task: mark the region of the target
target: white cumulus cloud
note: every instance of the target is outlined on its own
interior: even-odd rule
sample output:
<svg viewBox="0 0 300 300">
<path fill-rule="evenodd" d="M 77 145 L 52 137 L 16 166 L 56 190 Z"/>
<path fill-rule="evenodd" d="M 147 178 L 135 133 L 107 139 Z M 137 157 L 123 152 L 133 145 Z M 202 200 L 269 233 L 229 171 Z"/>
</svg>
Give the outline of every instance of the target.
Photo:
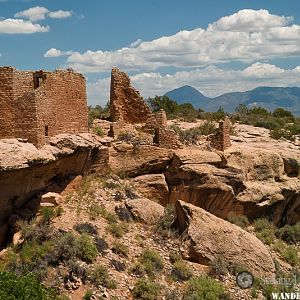
<svg viewBox="0 0 300 300">
<path fill-rule="evenodd" d="M 58 19 L 68 18 L 72 16 L 72 11 L 66 11 L 62 10 L 54 11 L 50 11 L 46 8 L 44 7 L 36 6 L 20 12 L 16 13 L 15 16 L 17 18 L 24 18 L 28 19 L 33 22 L 40 21 L 38 20 L 43 20 L 47 17 Z"/>
<path fill-rule="evenodd" d="M 49 11 L 48 9 L 44 7 L 36 6 L 20 12 L 16 13 L 15 16 L 17 18 L 26 18 L 33 22 L 45 19 L 46 15 Z"/>
<path fill-rule="evenodd" d="M 33 23 L 29 21 L 25 21 L 21 19 L 3 19 L 5 20 L 0 20 L 0 34 L 30 34 L 40 32 L 48 32 L 50 28 L 48 27 L 50 26 L 43 26 L 39 24 L 33 24 Z"/>
<path fill-rule="evenodd" d="M 171 90 L 185 85 L 189 85 L 195 87 L 205 95 L 211 97 L 215 97 L 224 93 L 236 91 L 245 91 L 250 90 L 259 86 L 299 86 L 300 66 L 292 69 L 283 69 L 271 64 L 261 63 L 257 62 L 241 70 L 224 69 L 214 66 L 210 66 L 188 71 L 181 71 L 174 74 L 161 75 L 159 72 L 147 72 L 139 73 L 131 77 L 132 84 L 140 91 L 142 96 L 146 98 L 156 95 L 162 95 Z M 109 98 L 110 78 L 108 77 L 88 84 L 88 95 L 89 103 L 95 105 L 99 104 L 104 105 Z"/>
<path fill-rule="evenodd" d="M 136 40 L 130 46 L 113 51 L 96 51 L 88 50 L 82 53 L 72 50 L 65 63 L 73 68 L 86 73 L 91 72 L 107 72 L 115 65 L 127 71 L 133 70 L 138 71 L 155 70 L 161 67 L 194 68 L 207 66 L 213 64 L 236 61 L 251 63 L 260 60 L 291 56 L 300 57 L 300 26 L 296 24 L 291 24 L 293 18 L 271 14 L 266 10 L 258 10 L 244 9 L 232 15 L 224 17 L 209 25 L 207 29 L 199 28 L 181 31 L 169 36 L 163 36 L 157 39 L 149 41 Z"/>
<path fill-rule="evenodd" d="M 44 57 L 48 58 L 53 57 L 57 57 L 71 55 L 72 53 L 72 51 L 62 51 L 55 48 L 50 48 L 44 55 Z"/>
<path fill-rule="evenodd" d="M 57 11 L 49 12 L 48 16 L 51 18 L 60 19 L 68 18 L 72 16 L 72 12 L 71 11 L 67 11 L 59 10 Z"/>
</svg>

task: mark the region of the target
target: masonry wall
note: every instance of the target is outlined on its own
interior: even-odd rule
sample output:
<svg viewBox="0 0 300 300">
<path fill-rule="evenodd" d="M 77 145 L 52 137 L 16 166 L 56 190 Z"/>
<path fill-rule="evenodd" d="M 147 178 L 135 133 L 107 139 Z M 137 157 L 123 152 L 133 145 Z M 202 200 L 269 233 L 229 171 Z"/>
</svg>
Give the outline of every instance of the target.
<svg viewBox="0 0 300 300">
<path fill-rule="evenodd" d="M 62 133 L 73 133 L 88 132 L 88 112 L 86 94 L 86 84 L 85 79 L 81 74 L 70 71 L 39 72 L 25 71 L 18 71 L 11 67 L 0 68 L 0 138 L 23 138 L 39 147 L 47 142 L 47 136 L 53 136 Z M 39 86 L 34 83 L 34 79 L 36 76 L 40 77 Z"/>
<path fill-rule="evenodd" d="M 15 115 L 14 126 L 14 137 L 23 138 L 28 139 L 28 141 L 38 146 L 37 120 L 37 106 L 33 84 L 33 72 L 26 71 L 20 71 L 14 70 L 13 85 L 13 98 L 11 102 L 12 104 L 11 106 L 14 111 Z"/>
<path fill-rule="evenodd" d="M 48 136 L 52 136 L 63 133 L 73 133 L 88 132 L 88 112 L 86 94 L 86 84 L 85 79 L 81 74 L 70 71 L 56 71 L 51 73 L 47 72 L 40 87 L 36 88 L 37 115 L 38 145 L 41 145 L 45 143 L 47 138 L 46 133 L 47 132 Z"/>
<path fill-rule="evenodd" d="M 14 125 L 15 115 L 14 111 L 11 106 L 11 101 L 13 97 L 13 68 L 8 67 L 0 68 L 0 138 L 9 138 L 14 136 L 13 125 Z"/>
</svg>

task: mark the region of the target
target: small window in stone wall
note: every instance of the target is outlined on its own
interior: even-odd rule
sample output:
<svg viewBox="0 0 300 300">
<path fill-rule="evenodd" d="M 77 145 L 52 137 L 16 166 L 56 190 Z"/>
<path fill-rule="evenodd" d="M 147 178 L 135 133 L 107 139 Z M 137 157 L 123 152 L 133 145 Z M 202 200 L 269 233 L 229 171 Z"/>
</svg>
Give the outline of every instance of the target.
<svg viewBox="0 0 300 300">
<path fill-rule="evenodd" d="M 42 82 L 42 77 L 35 76 L 34 79 L 34 89 L 36 89 L 41 86 Z"/>
<path fill-rule="evenodd" d="M 48 137 L 49 135 L 49 129 L 47 125 L 45 127 L 45 136 Z"/>
</svg>

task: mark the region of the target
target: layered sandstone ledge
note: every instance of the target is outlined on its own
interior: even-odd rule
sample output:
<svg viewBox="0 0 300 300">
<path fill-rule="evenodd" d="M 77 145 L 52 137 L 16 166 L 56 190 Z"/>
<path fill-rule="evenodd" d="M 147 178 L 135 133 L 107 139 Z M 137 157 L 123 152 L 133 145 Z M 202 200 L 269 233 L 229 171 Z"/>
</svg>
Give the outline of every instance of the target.
<svg viewBox="0 0 300 300">
<path fill-rule="evenodd" d="M 52 137 L 47 145 L 38 150 L 34 145 L 19 139 L 5 139 L 0 141 L 0 245 L 4 242 L 9 231 L 9 220 L 10 216 L 16 214 L 20 215 L 25 214 L 25 218 L 30 217 L 30 214 L 34 215 L 34 211 L 31 210 L 31 203 L 40 197 L 44 193 L 49 191 L 54 192 L 61 192 L 65 187 L 75 176 L 84 174 L 91 171 L 101 171 L 101 169 L 106 168 L 108 163 L 108 148 L 102 145 L 100 137 L 92 134 L 84 133 L 75 135 L 63 134 Z"/>
</svg>

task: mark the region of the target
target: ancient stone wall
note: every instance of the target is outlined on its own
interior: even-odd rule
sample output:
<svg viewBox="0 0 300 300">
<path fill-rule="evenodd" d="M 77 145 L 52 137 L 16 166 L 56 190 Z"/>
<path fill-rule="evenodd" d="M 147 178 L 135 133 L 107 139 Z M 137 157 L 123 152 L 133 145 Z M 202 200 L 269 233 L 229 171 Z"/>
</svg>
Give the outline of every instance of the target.
<svg viewBox="0 0 300 300">
<path fill-rule="evenodd" d="M 155 113 L 155 115 L 156 121 L 159 127 L 166 127 L 167 125 L 167 121 L 166 112 L 162 109 L 159 110 L 159 111 Z"/>
<path fill-rule="evenodd" d="M 214 148 L 220 151 L 224 151 L 225 150 L 231 146 L 230 139 L 230 132 L 231 124 L 230 119 L 226 116 L 223 120 L 219 122 L 219 128 L 217 134 L 212 138 L 211 145 Z"/>
<path fill-rule="evenodd" d="M 137 90 L 136 90 L 131 86 L 129 77 L 126 73 L 122 72 L 117 68 L 113 68 L 111 75 L 110 105 L 110 114 L 112 122 L 121 122 L 133 124 L 138 123 L 144 123 L 152 116 L 150 109 L 144 101 Z"/>
<path fill-rule="evenodd" d="M 160 147 L 168 149 L 177 149 L 182 148 L 182 145 L 178 139 L 178 138 L 175 132 L 172 130 L 160 127 L 159 127 L 155 129 L 155 133 L 154 142 L 156 144 Z"/>
<path fill-rule="evenodd" d="M 37 112 L 38 128 L 38 144 L 42 145 L 46 142 L 47 136 L 53 136 L 62 133 L 73 133 L 88 132 L 88 113 L 86 95 L 86 83 L 84 77 L 80 74 L 69 71 L 56 71 L 51 73 L 50 72 L 46 72 L 41 86 L 36 89 Z"/>
<path fill-rule="evenodd" d="M 0 138 L 23 138 L 39 147 L 46 143 L 47 137 L 62 133 L 71 133 L 88 132 L 88 127 L 85 78 L 82 75 L 71 71 L 40 72 L 24 71 L 19 71 L 11 67 L 2 67 L 0 71 Z"/>
</svg>

